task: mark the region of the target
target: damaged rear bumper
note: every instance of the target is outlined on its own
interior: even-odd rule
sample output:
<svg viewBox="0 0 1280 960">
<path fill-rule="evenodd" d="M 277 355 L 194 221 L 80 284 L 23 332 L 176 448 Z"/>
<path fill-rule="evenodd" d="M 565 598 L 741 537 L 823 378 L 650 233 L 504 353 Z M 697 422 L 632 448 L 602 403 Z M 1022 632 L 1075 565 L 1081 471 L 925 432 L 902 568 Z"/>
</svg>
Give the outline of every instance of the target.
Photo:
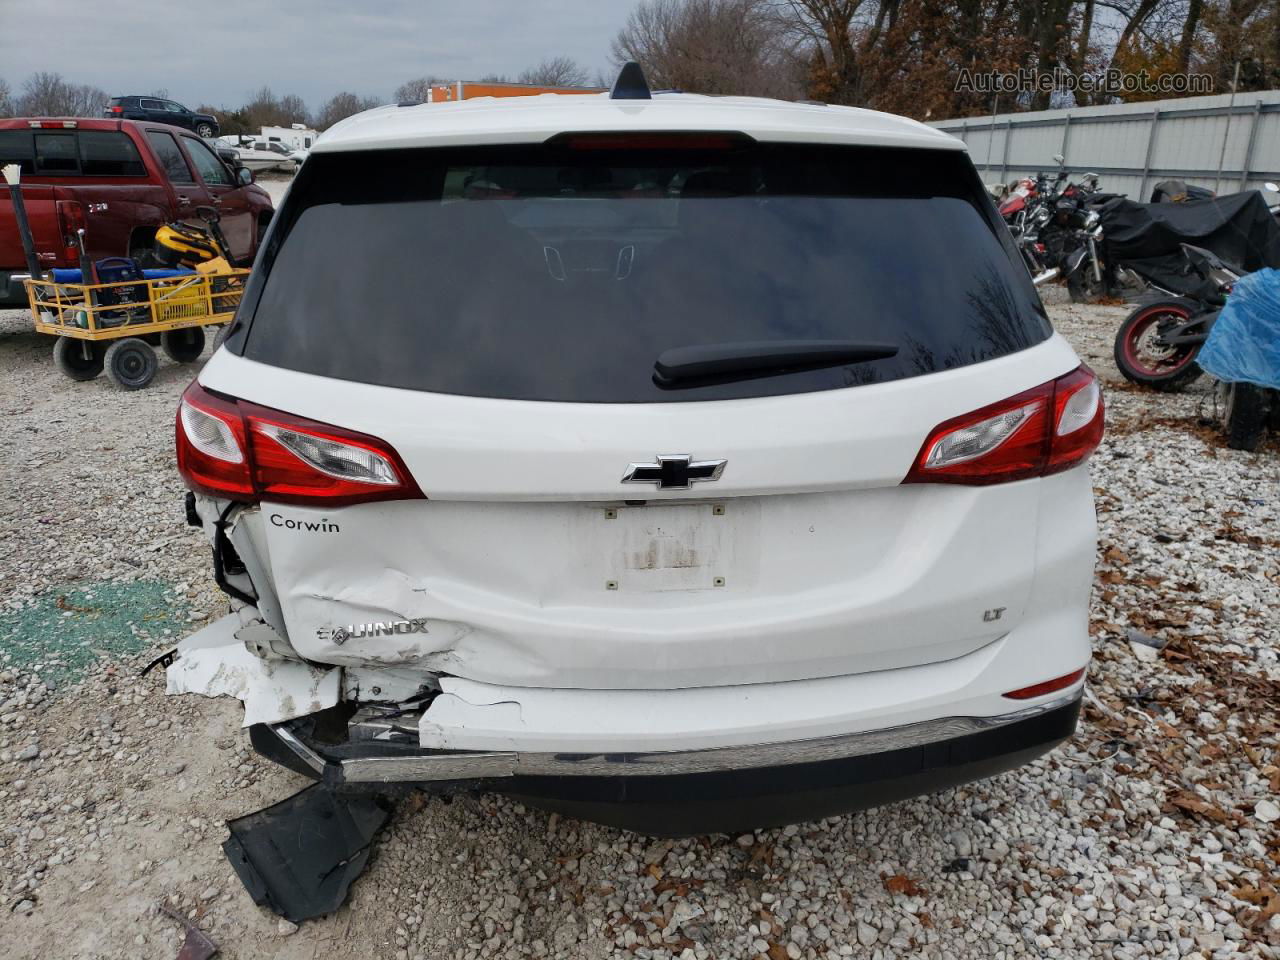
<svg viewBox="0 0 1280 960">
<path fill-rule="evenodd" d="M 815 819 L 943 789 L 1019 766 L 1072 735 L 1084 682 L 1038 703 L 1012 702 L 999 692 L 1078 666 L 1077 651 L 1040 650 L 1002 640 L 955 660 L 901 670 L 768 684 L 665 690 L 607 690 L 498 687 L 454 676 L 413 674 L 396 690 L 392 672 L 368 672 L 259 657 L 261 623 L 242 616 L 222 620 L 183 642 L 167 672 L 170 693 L 230 694 L 244 700 L 253 743 L 261 753 L 336 790 L 385 790 L 388 784 L 416 785 L 435 793 L 489 789 L 570 815 L 658 836 L 734 831 Z"/>
<path fill-rule="evenodd" d="M 336 788 L 400 782 L 444 789 L 491 789 L 561 813 L 651 835 L 674 836 L 737 831 L 821 818 L 933 792 L 1018 767 L 1072 736 L 1080 708 L 1079 690 L 1060 698 L 997 717 L 954 717 L 903 726 L 810 740 L 685 751 L 580 754 L 503 751 L 444 751 L 364 742 L 354 754 L 350 744 L 325 745 L 311 735 L 311 718 L 251 728 L 253 745 L 263 755 Z"/>
</svg>

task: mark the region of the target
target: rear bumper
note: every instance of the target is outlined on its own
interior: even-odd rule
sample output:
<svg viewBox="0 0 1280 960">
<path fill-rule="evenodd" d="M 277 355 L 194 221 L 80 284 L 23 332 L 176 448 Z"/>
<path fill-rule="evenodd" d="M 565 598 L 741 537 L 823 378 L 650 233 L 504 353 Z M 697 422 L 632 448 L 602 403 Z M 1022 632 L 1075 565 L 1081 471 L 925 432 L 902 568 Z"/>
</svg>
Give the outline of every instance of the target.
<svg viewBox="0 0 1280 960">
<path fill-rule="evenodd" d="M 442 751 L 372 742 L 326 746 L 315 741 L 311 718 L 251 728 L 252 743 L 260 753 L 295 770 L 338 788 L 400 782 L 450 789 L 492 789 L 565 814 L 654 835 L 670 836 L 745 830 L 831 816 L 948 788 L 1022 765 L 1069 737 L 1075 729 L 1081 696 L 1080 689 L 1010 713 L 988 717 L 953 717 L 817 739 L 696 750 L 608 753 Z"/>
<path fill-rule="evenodd" d="M 25 306 L 28 302 L 24 282 L 30 276 L 25 270 L 19 271 L 10 271 L 0 270 L 0 305 L 9 306 Z"/>
</svg>

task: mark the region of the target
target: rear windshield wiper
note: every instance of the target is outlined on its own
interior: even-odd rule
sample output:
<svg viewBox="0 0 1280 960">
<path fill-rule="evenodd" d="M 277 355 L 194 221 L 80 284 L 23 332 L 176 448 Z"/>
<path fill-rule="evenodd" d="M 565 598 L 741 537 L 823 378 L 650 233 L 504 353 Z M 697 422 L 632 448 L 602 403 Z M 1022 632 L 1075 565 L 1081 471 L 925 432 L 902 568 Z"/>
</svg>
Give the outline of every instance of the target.
<svg viewBox="0 0 1280 960">
<path fill-rule="evenodd" d="M 898 346 L 886 343 L 850 340 L 776 340 L 769 341 L 692 345 L 665 350 L 655 362 L 654 382 L 661 386 L 671 386 L 690 381 L 731 379 L 738 375 L 752 375 L 767 372 L 780 372 L 795 368 L 812 369 L 889 358 L 898 354 Z"/>
</svg>

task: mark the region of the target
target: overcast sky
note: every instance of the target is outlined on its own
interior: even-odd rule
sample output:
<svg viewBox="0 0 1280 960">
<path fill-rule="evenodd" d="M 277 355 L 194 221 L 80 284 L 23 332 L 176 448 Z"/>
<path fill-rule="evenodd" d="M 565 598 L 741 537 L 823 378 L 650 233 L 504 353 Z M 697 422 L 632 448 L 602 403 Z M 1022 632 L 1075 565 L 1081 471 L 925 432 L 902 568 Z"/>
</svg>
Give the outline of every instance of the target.
<svg viewBox="0 0 1280 960">
<path fill-rule="evenodd" d="M 609 45 L 636 0 L 253 0 L 220 0 L 198 3 L 153 0 L 0 0 L 0 74 L 16 93 L 29 73 L 44 70 L 60 72 L 69 81 L 96 85 L 111 95 L 145 93 L 162 88 L 185 105 L 237 106 L 264 83 L 278 95 L 296 92 L 314 109 L 340 89 L 387 99 L 404 80 L 430 73 L 453 79 L 475 79 L 489 73 L 513 75 L 549 56 L 568 55 L 587 67 L 590 76 L 608 67 Z"/>
</svg>

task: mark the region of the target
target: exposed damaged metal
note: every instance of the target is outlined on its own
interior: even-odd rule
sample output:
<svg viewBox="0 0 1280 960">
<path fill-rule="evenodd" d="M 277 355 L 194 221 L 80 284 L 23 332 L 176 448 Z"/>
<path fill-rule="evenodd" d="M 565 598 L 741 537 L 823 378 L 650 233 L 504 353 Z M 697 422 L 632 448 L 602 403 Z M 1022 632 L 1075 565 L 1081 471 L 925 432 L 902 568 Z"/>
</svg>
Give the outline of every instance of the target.
<svg viewBox="0 0 1280 960">
<path fill-rule="evenodd" d="M 337 793 L 317 783 L 264 810 L 227 822 L 231 835 L 223 844 L 223 851 L 255 903 L 295 922 L 331 913 L 344 903 L 351 884 L 364 870 L 374 838 L 390 817 L 391 805 L 386 799 L 368 794 Z"/>
</svg>

